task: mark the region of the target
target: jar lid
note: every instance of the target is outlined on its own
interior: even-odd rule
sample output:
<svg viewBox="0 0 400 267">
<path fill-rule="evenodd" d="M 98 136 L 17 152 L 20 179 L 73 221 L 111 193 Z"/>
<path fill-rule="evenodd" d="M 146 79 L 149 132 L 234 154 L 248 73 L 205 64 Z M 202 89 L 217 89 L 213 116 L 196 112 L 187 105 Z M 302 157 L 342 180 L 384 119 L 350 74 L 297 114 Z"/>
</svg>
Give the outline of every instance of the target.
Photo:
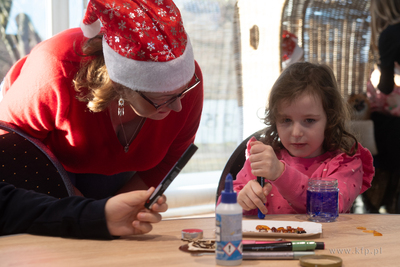
<svg viewBox="0 0 400 267">
<path fill-rule="evenodd" d="M 190 240 L 195 239 L 202 239 L 203 237 L 203 230 L 199 229 L 183 229 L 182 232 L 182 239 L 186 239 Z"/>
<path fill-rule="evenodd" d="M 342 260 L 340 257 L 328 255 L 306 255 L 308 256 L 304 256 L 300 257 L 300 265 L 304 267 L 341 267 L 342 265 Z"/>
<path fill-rule="evenodd" d="M 308 184 L 309 186 L 320 187 L 337 187 L 338 185 L 338 180 L 334 178 L 326 177 L 320 178 L 322 177 L 313 177 L 308 180 Z"/>
</svg>

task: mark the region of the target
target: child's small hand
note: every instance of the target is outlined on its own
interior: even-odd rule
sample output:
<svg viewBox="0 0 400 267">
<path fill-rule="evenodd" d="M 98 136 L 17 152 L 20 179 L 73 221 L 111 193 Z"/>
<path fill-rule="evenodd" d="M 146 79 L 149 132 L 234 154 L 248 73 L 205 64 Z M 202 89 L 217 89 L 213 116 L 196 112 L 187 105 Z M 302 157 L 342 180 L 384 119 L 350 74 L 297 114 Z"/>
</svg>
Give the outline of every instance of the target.
<svg viewBox="0 0 400 267">
<path fill-rule="evenodd" d="M 263 143 L 259 141 L 255 141 L 250 143 L 251 147 L 250 153 L 249 160 L 251 164 L 252 174 L 258 177 L 263 177 L 269 180 L 273 181 L 280 177 L 284 169 L 284 164 L 280 161 L 278 159 L 272 147 Z"/>
<path fill-rule="evenodd" d="M 261 185 L 255 180 L 250 180 L 238 194 L 238 202 L 244 210 L 248 211 L 254 209 L 259 208 L 263 214 L 267 214 L 268 210 L 264 204 L 267 200 L 266 197 L 272 189 L 272 185 L 270 183 L 266 183 L 262 189 Z"/>
</svg>

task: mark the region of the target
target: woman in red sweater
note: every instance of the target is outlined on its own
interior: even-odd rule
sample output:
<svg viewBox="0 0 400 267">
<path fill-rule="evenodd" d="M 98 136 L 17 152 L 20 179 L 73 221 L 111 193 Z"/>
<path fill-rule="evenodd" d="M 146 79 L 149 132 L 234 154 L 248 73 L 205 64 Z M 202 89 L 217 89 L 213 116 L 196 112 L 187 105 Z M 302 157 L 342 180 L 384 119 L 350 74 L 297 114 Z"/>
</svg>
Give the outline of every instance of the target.
<svg viewBox="0 0 400 267">
<path fill-rule="evenodd" d="M 69 29 L 37 45 L 28 56 L 21 59 L 11 68 L 4 81 L 2 93 L 4 97 L 0 104 L 0 119 L 14 124 L 30 135 L 43 141 L 63 164 L 79 194 L 98 199 L 118 193 L 156 186 L 194 139 L 200 120 L 203 102 L 203 90 L 201 70 L 195 61 L 189 38 L 184 29 L 180 12 L 171 0 L 155 3 L 141 0 L 95 1 L 91 0 L 80 29 Z"/>
</svg>

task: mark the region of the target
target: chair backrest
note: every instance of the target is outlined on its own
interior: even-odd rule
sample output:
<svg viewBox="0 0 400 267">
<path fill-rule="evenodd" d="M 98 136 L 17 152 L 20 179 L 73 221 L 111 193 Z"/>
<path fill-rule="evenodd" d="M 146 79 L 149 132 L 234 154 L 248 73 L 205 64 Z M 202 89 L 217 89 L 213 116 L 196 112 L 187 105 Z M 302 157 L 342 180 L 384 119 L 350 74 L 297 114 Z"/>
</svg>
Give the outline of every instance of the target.
<svg viewBox="0 0 400 267">
<path fill-rule="evenodd" d="M 13 185 L 18 188 L 22 188 L 53 196 L 57 198 L 62 198 L 74 195 L 74 190 L 67 173 L 52 152 L 39 140 L 31 137 L 15 126 L 4 121 L 0 121 L 0 129 L 5 131 L 0 131 L 0 181 L 6 182 Z"/>
<path fill-rule="evenodd" d="M 261 130 L 260 130 L 249 136 L 239 144 L 239 145 L 234 151 L 231 155 L 226 164 L 222 172 L 219 182 L 216 194 L 216 204 L 218 201 L 218 199 L 225 186 L 225 182 L 226 176 L 230 173 L 235 181 L 236 177 L 236 176 L 239 171 L 243 168 L 246 158 L 245 157 L 245 152 L 249 139 L 254 136 L 257 140 L 265 133 L 265 128 Z"/>
</svg>

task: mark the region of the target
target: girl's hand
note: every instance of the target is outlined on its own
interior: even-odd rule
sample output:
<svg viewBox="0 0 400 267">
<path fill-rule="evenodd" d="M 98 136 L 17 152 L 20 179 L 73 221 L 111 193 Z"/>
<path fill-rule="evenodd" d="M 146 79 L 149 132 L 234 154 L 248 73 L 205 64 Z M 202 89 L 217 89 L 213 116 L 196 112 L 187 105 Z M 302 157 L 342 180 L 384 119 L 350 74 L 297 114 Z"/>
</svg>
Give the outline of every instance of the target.
<svg viewBox="0 0 400 267">
<path fill-rule="evenodd" d="M 249 160 L 251 164 L 252 174 L 255 176 L 263 177 L 269 180 L 273 181 L 280 177 L 284 170 L 284 164 L 280 161 L 278 159 L 272 147 L 268 145 L 266 145 L 259 141 L 255 141 L 250 143 L 250 147 L 251 145 Z"/>
<path fill-rule="evenodd" d="M 272 189 L 272 185 L 270 183 L 266 183 L 262 189 L 261 185 L 255 180 L 250 180 L 238 194 L 238 202 L 244 210 L 249 211 L 258 207 L 263 214 L 267 214 L 268 210 L 264 204 L 267 200 L 266 197 Z"/>
</svg>

